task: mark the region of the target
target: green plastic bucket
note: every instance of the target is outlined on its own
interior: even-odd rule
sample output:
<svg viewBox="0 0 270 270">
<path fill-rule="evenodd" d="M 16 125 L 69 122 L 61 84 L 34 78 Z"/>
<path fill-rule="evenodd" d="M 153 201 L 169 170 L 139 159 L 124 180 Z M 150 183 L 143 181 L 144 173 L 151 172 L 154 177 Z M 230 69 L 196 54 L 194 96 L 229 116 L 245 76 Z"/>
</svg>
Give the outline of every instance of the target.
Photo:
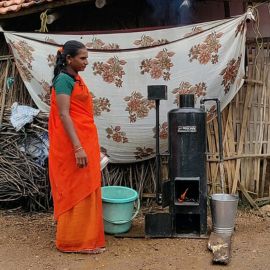
<svg viewBox="0 0 270 270">
<path fill-rule="evenodd" d="M 132 220 L 136 217 L 139 211 L 140 207 L 140 202 L 138 197 L 138 193 L 134 190 L 130 188 L 121 186 L 106 186 L 102 188 L 102 197 L 103 211 L 104 229 L 105 233 L 112 234 L 117 234 L 126 232 L 130 230 L 132 224 Z M 135 202 L 137 199 L 137 210 L 134 209 Z"/>
</svg>

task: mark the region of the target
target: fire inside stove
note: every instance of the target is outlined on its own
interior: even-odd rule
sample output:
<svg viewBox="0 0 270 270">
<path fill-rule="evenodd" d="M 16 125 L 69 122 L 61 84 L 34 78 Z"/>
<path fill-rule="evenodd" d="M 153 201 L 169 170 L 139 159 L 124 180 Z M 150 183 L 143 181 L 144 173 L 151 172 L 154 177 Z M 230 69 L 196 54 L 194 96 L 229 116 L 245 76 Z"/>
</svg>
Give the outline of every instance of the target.
<svg viewBox="0 0 270 270">
<path fill-rule="evenodd" d="M 190 204 L 195 204 L 193 205 L 199 204 L 199 179 L 194 181 L 179 180 L 175 182 L 175 202 L 177 205 L 181 205 L 181 204 L 185 205 Z"/>
</svg>

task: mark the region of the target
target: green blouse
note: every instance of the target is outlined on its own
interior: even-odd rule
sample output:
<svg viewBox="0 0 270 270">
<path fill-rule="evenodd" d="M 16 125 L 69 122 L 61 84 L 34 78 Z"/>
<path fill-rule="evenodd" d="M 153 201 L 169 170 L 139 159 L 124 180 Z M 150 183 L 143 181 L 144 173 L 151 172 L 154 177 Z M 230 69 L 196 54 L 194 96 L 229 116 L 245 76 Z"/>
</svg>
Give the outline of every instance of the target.
<svg viewBox="0 0 270 270">
<path fill-rule="evenodd" d="M 65 94 L 70 96 L 72 92 L 75 82 L 74 78 L 71 76 L 65 73 L 62 72 L 58 75 L 57 75 L 53 82 L 53 86 L 56 92 L 56 94 Z"/>
</svg>

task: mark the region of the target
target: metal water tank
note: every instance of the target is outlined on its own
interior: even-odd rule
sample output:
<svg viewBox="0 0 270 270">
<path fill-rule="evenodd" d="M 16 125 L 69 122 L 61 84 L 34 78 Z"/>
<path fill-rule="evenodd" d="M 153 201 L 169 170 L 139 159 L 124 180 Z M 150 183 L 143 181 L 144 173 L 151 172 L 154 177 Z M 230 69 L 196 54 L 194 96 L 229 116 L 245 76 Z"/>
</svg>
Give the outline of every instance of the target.
<svg viewBox="0 0 270 270">
<path fill-rule="evenodd" d="M 190 94 L 185 95 L 180 95 L 179 108 L 169 111 L 168 116 L 169 137 L 170 167 L 170 178 L 172 181 L 176 177 L 200 177 L 200 181 L 206 181 L 206 115 L 205 111 L 194 107 L 194 95 Z"/>
</svg>

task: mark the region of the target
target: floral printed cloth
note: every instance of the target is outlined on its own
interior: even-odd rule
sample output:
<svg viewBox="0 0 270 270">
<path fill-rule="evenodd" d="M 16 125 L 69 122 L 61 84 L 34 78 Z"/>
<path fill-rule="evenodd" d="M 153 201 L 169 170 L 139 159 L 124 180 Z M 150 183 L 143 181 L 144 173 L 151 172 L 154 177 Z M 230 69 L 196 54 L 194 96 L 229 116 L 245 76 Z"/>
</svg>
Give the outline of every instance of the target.
<svg viewBox="0 0 270 270">
<path fill-rule="evenodd" d="M 229 103 L 243 84 L 246 31 L 246 14 L 240 16 L 227 19 L 186 26 L 140 32 L 126 32 L 99 34 L 51 34 L 6 32 L 5 37 L 12 49 L 19 72 L 30 94 L 40 110 L 49 112 L 50 96 L 50 87 L 57 48 L 69 40 L 78 40 L 84 43 L 89 51 L 89 64 L 86 70 L 81 74 L 93 95 L 95 119 L 98 129 L 102 152 L 109 156 L 111 162 L 118 163 L 128 163 L 150 158 L 155 155 L 155 103 L 147 98 L 147 85 L 168 85 L 168 100 L 161 101 L 160 114 L 160 137 L 161 151 L 166 151 L 168 135 L 167 112 L 177 107 L 179 95 L 183 93 L 195 93 L 197 107 L 202 97 L 218 97 L 221 101 L 222 109 Z M 215 105 L 210 103 L 207 106 L 209 120 L 215 116 Z"/>
</svg>

